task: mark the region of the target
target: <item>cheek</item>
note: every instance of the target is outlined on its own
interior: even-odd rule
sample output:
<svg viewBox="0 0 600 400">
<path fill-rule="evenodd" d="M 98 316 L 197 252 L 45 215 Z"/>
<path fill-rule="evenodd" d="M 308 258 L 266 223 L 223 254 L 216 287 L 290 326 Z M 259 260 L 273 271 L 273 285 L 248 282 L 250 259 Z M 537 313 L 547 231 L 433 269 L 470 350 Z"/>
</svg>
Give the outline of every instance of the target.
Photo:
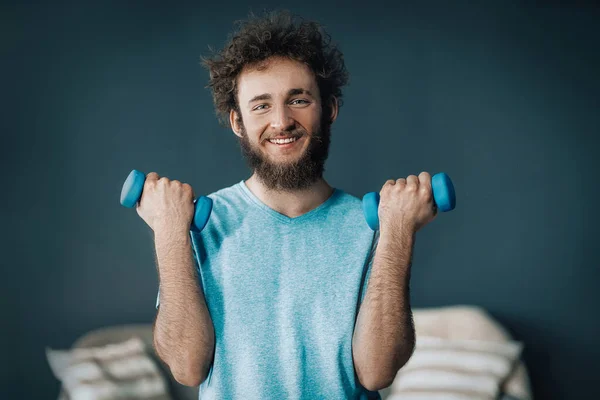
<svg viewBox="0 0 600 400">
<path fill-rule="evenodd" d="M 263 131 L 260 127 L 253 126 L 250 126 L 246 127 L 246 134 L 248 135 L 250 139 L 253 143 L 257 143 L 261 140 L 261 136 Z"/>
<path fill-rule="evenodd" d="M 260 130 L 252 123 L 245 120 L 244 119 L 244 123 L 240 125 L 240 134 L 246 138 L 250 143 L 255 144 L 259 141 L 260 135 Z"/>
<path fill-rule="evenodd" d="M 252 130 L 251 128 L 247 128 L 245 133 L 247 137 L 247 139 L 250 143 L 253 146 L 257 146 L 255 147 L 261 146 L 263 145 L 262 141 L 261 130 Z"/>
<path fill-rule="evenodd" d="M 303 126 L 311 130 L 311 133 L 313 133 L 321 129 L 322 117 L 321 113 L 317 112 L 313 112 L 303 118 Z"/>
</svg>

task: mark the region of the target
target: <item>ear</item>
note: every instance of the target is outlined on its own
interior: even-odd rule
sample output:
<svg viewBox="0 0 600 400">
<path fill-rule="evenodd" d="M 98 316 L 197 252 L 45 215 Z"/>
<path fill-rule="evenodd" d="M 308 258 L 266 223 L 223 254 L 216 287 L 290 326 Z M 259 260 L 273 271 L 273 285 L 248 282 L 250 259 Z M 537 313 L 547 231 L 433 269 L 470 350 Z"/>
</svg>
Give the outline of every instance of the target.
<svg viewBox="0 0 600 400">
<path fill-rule="evenodd" d="M 235 135 L 241 138 L 242 136 L 241 132 L 242 130 L 240 125 L 238 122 L 238 115 L 233 108 L 230 112 L 229 121 L 230 119 L 230 125 Z"/>
<path fill-rule="evenodd" d="M 339 105 L 337 97 L 332 95 L 329 100 L 330 104 L 330 117 L 329 119 L 332 124 L 336 119 L 338 115 L 339 109 Z"/>
</svg>

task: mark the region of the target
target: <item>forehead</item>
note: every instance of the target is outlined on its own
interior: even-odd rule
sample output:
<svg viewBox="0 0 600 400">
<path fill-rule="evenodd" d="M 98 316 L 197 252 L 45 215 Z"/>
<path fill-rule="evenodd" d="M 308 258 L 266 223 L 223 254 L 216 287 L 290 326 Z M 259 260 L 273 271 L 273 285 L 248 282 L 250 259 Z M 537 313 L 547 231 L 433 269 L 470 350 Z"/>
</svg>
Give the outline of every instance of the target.
<svg viewBox="0 0 600 400">
<path fill-rule="evenodd" d="M 314 74 L 307 65 L 297 61 L 288 59 L 279 58 L 275 59 L 271 59 L 258 65 L 244 68 L 238 78 L 238 95 L 241 103 L 257 95 L 268 93 L 274 96 L 286 94 L 290 89 L 297 88 L 302 88 L 308 90 L 317 96 L 318 90 Z"/>
</svg>

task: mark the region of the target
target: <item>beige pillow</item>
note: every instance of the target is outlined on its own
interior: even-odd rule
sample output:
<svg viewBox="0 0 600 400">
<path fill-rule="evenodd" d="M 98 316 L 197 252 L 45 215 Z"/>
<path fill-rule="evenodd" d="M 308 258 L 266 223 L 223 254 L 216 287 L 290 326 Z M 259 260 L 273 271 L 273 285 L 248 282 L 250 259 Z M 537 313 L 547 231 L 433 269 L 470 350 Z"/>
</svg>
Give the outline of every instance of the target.
<svg viewBox="0 0 600 400">
<path fill-rule="evenodd" d="M 521 354 L 523 344 L 517 341 L 497 342 L 468 339 L 452 339 L 424 336 L 417 336 L 415 350 L 411 358 L 407 363 L 398 373 L 390 389 L 389 400 L 488 400 L 494 400 L 499 396 L 502 383 L 509 376 Z"/>
<path fill-rule="evenodd" d="M 154 361 L 146 351 L 144 343 L 140 337 L 134 337 L 126 341 L 100 347 L 80 348 L 69 350 L 54 350 L 50 348 L 46 348 L 47 359 L 54 374 L 63 384 L 63 390 L 71 399 L 78 400 L 141 399 L 164 400 L 171 400 L 168 390 L 167 382 Z"/>
<path fill-rule="evenodd" d="M 474 305 L 457 305 L 428 308 L 413 308 L 413 314 L 417 336 L 427 336 L 440 337 L 448 339 L 466 339 L 499 342 L 505 342 L 513 339 L 504 326 L 490 315 L 483 307 Z M 532 394 L 527 368 L 521 359 L 505 381 L 502 388 L 503 393 L 522 400 L 531 400 Z"/>
</svg>

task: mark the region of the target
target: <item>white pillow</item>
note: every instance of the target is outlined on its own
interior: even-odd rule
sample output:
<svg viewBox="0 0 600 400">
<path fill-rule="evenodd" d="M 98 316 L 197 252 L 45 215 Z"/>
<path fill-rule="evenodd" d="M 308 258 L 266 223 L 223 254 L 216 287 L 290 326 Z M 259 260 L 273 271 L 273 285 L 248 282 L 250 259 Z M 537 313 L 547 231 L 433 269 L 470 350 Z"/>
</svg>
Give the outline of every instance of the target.
<svg viewBox="0 0 600 400">
<path fill-rule="evenodd" d="M 54 350 L 50 348 L 46 348 L 47 359 L 54 374 L 63 384 L 63 389 L 68 395 L 70 399 L 80 400 L 137 399 L 171 400 L 165 378 L 154 361 L 145 350 L 144 342 L 138 337 L 134 337 L 126 341 L 100 347 L 84 348 L 77 348 L 70 350 Z"/>
<path fill-rule="evenodd" d="M 415 350 L 411 358 L 407 363 L 398 373 L 390 389 L 389 400 L 481 400 L 486 399 L 493 400 L 498 397 L 502 383 L 509 376 L 521 354 L 523 344 L 517 341 L 497 342 L 467 339 L 448 339 L 436 337 L 417 336 Z"/>
</svg>

